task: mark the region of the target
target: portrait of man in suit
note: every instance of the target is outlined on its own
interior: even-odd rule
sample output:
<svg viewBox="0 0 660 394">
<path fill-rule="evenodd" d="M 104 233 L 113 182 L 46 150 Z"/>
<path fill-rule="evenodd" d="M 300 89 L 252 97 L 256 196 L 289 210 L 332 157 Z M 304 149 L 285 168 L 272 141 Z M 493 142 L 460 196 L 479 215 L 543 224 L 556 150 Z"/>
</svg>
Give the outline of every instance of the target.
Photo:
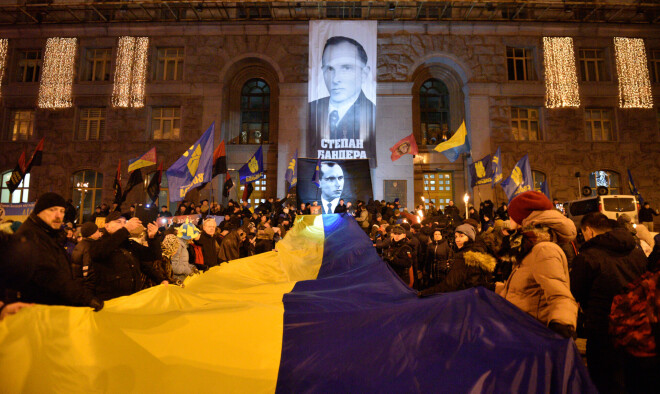
<svg viewBox="0 0 660 394">
<path fill-rule="evenodd" d="M 319 186 L 321 190 L 321 203 L 324 214 L 334 213 L 342 194 L 344 187 L 344 172 L 340 165 L 335 162 L 329 161 L 321 161 L 320 171 Z"/>
<path fill-rule="evenodd" d="M 310 111 L 309 122 L 309 152 L 322 159 L 375 159 L 375 105 L 365 94 L 362 88 L 363 84 L 369 82 L 370 69 L 367 54 L 361 44 L 354 39 L 342 36 L 333 36 L 326 41 L 322 54 L 321 65 L 323 77 L 329 96 L 309 102 Z"/>
</svg>

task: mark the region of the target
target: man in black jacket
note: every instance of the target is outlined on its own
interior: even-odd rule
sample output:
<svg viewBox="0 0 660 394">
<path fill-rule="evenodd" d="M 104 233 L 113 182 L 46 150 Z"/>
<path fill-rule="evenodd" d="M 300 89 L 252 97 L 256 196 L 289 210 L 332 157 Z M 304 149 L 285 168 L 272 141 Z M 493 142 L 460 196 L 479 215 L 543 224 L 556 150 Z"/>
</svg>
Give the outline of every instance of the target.
<svg viewBox="0 0 660 394">
<path fill-rule="evenodd" d="M 633 235 L 624 228 L 616 227 L 616 222 L 610 221 L 604 214 L 596 212 L 584 216 L 581 222 L 581 229 L 586 241 L 580 249 L 580 253 L 575 257 L 570 275 L 571 292 L 584 312 L 585 318 L 584 325 L 587 341 L 587 356 L 589 373 L 600 393 L 618 393 L 627 392 L 624 360 L 628 363 L 635 363 L 634 359 L 626 357 L 615 349 L 608 334 L 609 316 L 614 296 L 623 292 L 627 284 L 635 280 L 647 270 L 647 261 L 644 252 L 637 246 Z M 651 376 L 657 372 L 653 371 Z"/>
<path fill-rule="evenodd" d="M 653 232 L 654 230 L 653 216 L 658 216 L 659 214 L 651 208 L 649 202 L 645 202 L 642 209 L 640 209 L 639 214 L 639 219 L 640 223 L 645 225 L 649 231 Z"/>
<path fill-rule="evenodd" d="M 382 255 L 384 259 L 405 283 L 412 287 L 414 281 L 414 277 L 411 270 L 413 263 L 413 250 L 408 243 L 405 230 L 403 227 L 397 225 L 392 228 L 390 240 L 376 242 L 376 247 L 382 247 L 383 251 Z"/>
<path fill-rule="evenodd" d="M 154 267 L 153 262 L 161 257 L 161 249 L 160 240 L 155 237 L 159 227 L 154 223 L 149 223 L 147 227 L 147 235 L 148 247 L 139 244 L 129 239 L 131 232 L 141 226 L 141 221 L 136 217 L 127 221 L 117 212 L 112 212 L 106 218 L 105 228 L 101 230 L 103 234 L 101 238 L 94 243 L 89 252 L 92 259 L 95 276 L 94 285 L 96 295 L 101 299 L 106 300 L 134 293 L 142 289 L 143 285 L 141 273 L 143 272 L 157 283 L 168 284 L 166 278 Z"/>
<path fill-rule="evenodd" d="M 92 292 L 84 287 L 82 280 L 73 278 L 71 272 L 69 258 L 63 246 L 64 234 L 61 228 L 64 218 L 66 201 L 57 193 L 48 192 L 38 198 L 33 211 L 16 233 L 9 251 L 1 265 L 0 274 L 6 281 L 5 286 L 20 293 L 20 301 L 54 305 L 91 306 L 97 311 L 103 308 L 103 302 L 96 298 Z M 13 267 L 19 263 L 21 267 Z"/>
</svg>

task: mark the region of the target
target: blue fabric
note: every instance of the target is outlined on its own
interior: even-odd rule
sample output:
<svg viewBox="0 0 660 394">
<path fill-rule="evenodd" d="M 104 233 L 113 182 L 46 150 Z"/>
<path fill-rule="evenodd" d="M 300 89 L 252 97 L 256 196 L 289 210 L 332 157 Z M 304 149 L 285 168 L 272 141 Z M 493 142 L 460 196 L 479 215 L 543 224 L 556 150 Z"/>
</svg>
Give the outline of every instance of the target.
<svg viewBox="0 0 660 394">
<path fill-rule="evenodd" d="M 182 201 L 189 190 L 202 186 L 212 180 L 214 131 L 214 123 L 209 127 L 204 133 L 166 172 L 170 193 L 170 202 Z"/>
<path fill-rule="evenodd" d="M 298 154 L 297 148 L 287 168 L 285 175 L 285 179 L 289 184 L 288 190 L 290 190 L 297 182 L 296 170 Z"/>
<path fill-rule="evenodd" d="M 323 262 L 317 280 L 298 282 L 283 299 L 285 310 L 282 354 L 276 392 L 378 392 L 459 393 L 471 392 L 596 393 L 573 341 L 562 338 L 496 294 L 482 287 L 420 299 L 378 256 L 369 239 L 350 215 L 323 215 L 325 238 Z"/>
<path fill-rule="evenodd" d="M 261 145 L 253 156 L 249 159 L 247 163 L 242 166 L 239 170 L 240 182 L 243 184 L 250 183 L 260 179 L 264 176 L 263 156 L 262 147 Z"/>
<path fill-rule="evenodd" d="M 320 157 L 317 161 L 312 179 L 312 183 L 313 183 L 318 187 L 320 187 L 320 172 L 321 160 Z"/>
<path fill-rule="evenodd" d="M 495 154 L 492 159 L 493 173 L 493 178 L 492 187 L 494 187 L 496 183 L 500 181 L 502 178 L 502 173 L 501 154 L 501 150 L 499 146 Z"/>
<path fill-rule="evenodd" d="M 493 180 L 493 161 L 490 154 L 483 158 L 470 164 L 469 168 L 471 187 L 473 187 L 484 184 L 491 183 Z"/>
<path fill-rule="evenodd" d="M 511 175 L 500 183 L 510 202 L 515 196 L 526 191 L 534 190 L 533 178 L 529 161 L 527 153 L 524 157 L 519 160 L 513 169 Z"/>
</svg>

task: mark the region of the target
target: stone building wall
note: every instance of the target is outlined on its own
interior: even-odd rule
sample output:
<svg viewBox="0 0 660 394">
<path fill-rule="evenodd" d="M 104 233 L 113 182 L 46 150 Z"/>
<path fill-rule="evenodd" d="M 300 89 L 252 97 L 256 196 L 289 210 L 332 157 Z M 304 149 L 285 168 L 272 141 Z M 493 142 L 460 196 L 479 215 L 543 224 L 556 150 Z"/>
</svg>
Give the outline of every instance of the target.
<svg viewBox="0 0 660 394">
<path fill-rule="evenodd" d="M 40 137 L 46 135 L 44 166 L 33 168 L 31 199 L 50 189 L 71 196 L 73 172 L 83 169 L 96 169 L 104 174 L 104 201 L 112 200 L 112 181 L 119 158 L 123 161 L 124 178 L 127 159 L 136 157 L 156 145 L 160 160 L 168 167 L 212 122 L 216 121 L 216 141 L 229 140 L 237 133 L 229 119 L 236 116 L 228 102 L 237 92 L 230 86 L 244 64 L 261 65 L 278 84 L 271 105 L 278 109 L 274 127 L 277 133 L 277 144 L 265 146 L 266 164 L 270 175 L 269 194 L 284 196 L 284 174 L 289 157 L 297 149 L 304 156 L 307 109 L 308 35 L 306 23 L 272 24 L 182 25 L 115 25 L 102 27 L 1 27 L 0 36 L 10 38 L 10 65 L 2 84 L 2 141 L 0 149 L 0 171 L 12 170 L 22 149 L 33 150 Z M 418 80 L 437 68 L 463 95 L 460 105 L 472 137 L 473 155 L 477 159 L 502 147 L 504 175 L 508 175 L 517 160 L 528 152 L 532 168 L 547 174 L 553 196 L 565 201 L 577 195 L 576 171 L 582 173 L 581 185 L 588 183 L 588 173 L 602 168 L 618 172 L 624 185 L 627 181 L 626 169 L 630 168 L 640 191 L 648 199 L 660 202 L 660 134 L 657 109 L 619 109 L 613 54 L 612 36 L 645 37 L 648 49 L 660 49 L 660 28 L 656 26 L 601 26 L 593 24 L 458 23 L 380 22 L 378 29 L 378 102 L 388 107 L 379 119 L 378 168 L 372 171 L 375 198 L 381 199 L 384 179 L 407 179 L 409 207 L 421 188 L 420 168 L 453 170 L 455 195 L 459 200 L 467 185 L 464 162 L 449 163 L 441 154 L 432 153 L 429 146 L 419 146 L 425 159 L 423 166 L 407 156 L 392 164 L 387 147 L 419 127 L 413 108 Z M 74 108 L 59 110 L 35 110 L 35 136 L 29 143 L 6 140 L 10 108 L 35 108 L 39 84 L 16 83 L 12 78 L 12 57 L 16 48 L 43 48 L 47 36 L 78 36 L 80 47 L 116 47 L 116 36 L 149 36 L 151 55 L 160 46 L 181 46 L 185 47 L 184 81 L 162 82 L 147 80 L 145 109 L 113 109 L 110 104 L 112 83 L 74 82 Z M 608 47 L 610 81 L 601 83 L 580 83 L 582 106 L 577 109 L 545 109 L 542 55 L 542 36 L 573 36 L 577 47 Z M 182 134 L 179 141 L 154 141 L 149 138 L 151 106 L 181 106 Z M 614 109 L 616 142 L 588 142 L 585 136 L 584 107 L 604 106 Z M 537 142 L 516 142 L 511 132 L 509 106 L 539 107 L 542 140 Z M 106 106 L 106 134 L 102 142 L 73 140 L 79 106 Z M 534 48 L 536 81 L 519 82 L 507 81 L 506 46 Z M 236 169 L 256 150 L 256 146 L 228 145 L 229 166 Z M 481 198 L 505 200 L 501 188 L 480 187 Z M 143 192 L 138 186 L 128 201 L 139 201 Z M 660 104 L 660 84 L 654 85 L 655 102 Z M 216 181 L 213 188 L 219 196 L 220 182 Z M 461 120 L 452 119 L 452 127 L 457 127 Z"/>
</svg>

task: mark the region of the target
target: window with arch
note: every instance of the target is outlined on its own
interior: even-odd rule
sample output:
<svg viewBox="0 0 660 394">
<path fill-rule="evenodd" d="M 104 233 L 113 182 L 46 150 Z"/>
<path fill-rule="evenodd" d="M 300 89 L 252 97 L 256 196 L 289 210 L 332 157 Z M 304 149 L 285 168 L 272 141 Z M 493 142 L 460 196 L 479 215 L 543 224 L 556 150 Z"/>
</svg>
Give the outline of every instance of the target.
<svg viewBox="0 0 660 394">
<path fill-rule="evenodd" d="M 620 194 L 621 189 L 620 176 L 617 172 L 606 170 L 597 170 L 599 171 L 592 172 L 589 176 L 589 180 L 590 186 L 592 190 L 592 195 L 597 195 L 597 188 L 601 186 L 606 187 L 609 195 Z"/>
<path fill-rule="evenodd" d="M 12 194 L 7 187 L 6 182 L 10 180 L 13 171 L 10 170 L 2 173 L 2 182 L 0 186 L 0 203 L 27 203 L 28 201 L 30 178 L 30 173 L 26 174 L 24 178 Z"/>
<path fill-rule="evenodd" d="M 546 179 L 546 175 L 543 172 L 534 170 L 532 170 L 532 174 L 534 187 L 534 190 L 542 192 L 542 187 L 543 181 L 544 183 Z"/>
<path fill-rule="evenodd" d="M 421 135 L 421 144 L 426 145 L 435 145 L 451 137 L 451 132 L 449 126 L 449 116 L 450 112 L 449 93 L 447 86 L 441 81 L 435 78 L 430 78 L 421 85 L 419 92 L 420 117 Z"/>
<path fill-rule="evenodd" d="M 158 209 L 163 206 L 167 206 L 168 211 L 170 210 L 169 197 L 169 192 L 167 176 L 164 170 L 161 178 L 159 195 L 156 204 L 158 205 Z M 152 178 L 157 172 L 155 171 L 150 173 L 144 178 L 144 183 L 145 192 Z M 145 203 L 150 204 L 153 202 L 147 193 Z"/>
<path fill-rule="evenodd" d="M 96 206 L 100 206 L 102 201 L 103 179 L 103 174 L 93 170 L 81 170 L 73 174 L 72 185 L 72 200 L 74 205 L 77 205 L 78 211 L 78 223 L 82 223 L 90 220 Z"/>
<path fill-rule="evenodd" d="M 269 133 L 270 97 L 270 86 L 262 79 L 254 78 L 247 81 L 242 87 L 241 92 L 240 112 L 241 114 L 240 123 L 239 144 L 261 144 L 270 142 Z"/>
</svg>

